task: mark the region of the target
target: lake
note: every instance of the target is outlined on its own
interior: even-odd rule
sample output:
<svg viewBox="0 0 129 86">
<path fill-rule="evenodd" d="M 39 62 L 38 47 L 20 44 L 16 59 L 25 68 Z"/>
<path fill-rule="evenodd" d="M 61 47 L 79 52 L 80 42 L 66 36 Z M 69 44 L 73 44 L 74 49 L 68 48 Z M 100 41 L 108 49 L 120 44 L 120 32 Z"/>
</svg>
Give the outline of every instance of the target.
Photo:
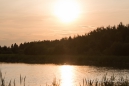
<svg viewBox="0 0 129 86">
<path fill-rule="evenodd" d="M 129 74 L 129 70 L 125 69 L 119 70 L 121 69 L 116 69 L 105 67 L 86 66 L 70 65 L 63 65 L 45 64 L 31 64 L 13 63 L 0 63 L 0 69 L 2 73 L 2 76 L 5 78 L 5 82 L 7 85 L 10 81 L 11 80 L 13 86 L 14 78 L 15 80 L 16 86 L 24 86 L 24 84 L 23 82 L 25 77 L 25 85 L 28 86 L 46 86 L 46 84 L 51 85 L 53 81 L 56 77 L 57 82 L 60 82 L 61 86 L 79 86 L 79 83 L 82 84 L 84 78 L 93 80 L 98 79 L 98 80 L 102 80 L 102 78 L 106 73 L 108 78 L 114 74 L 116 77 L 116 79 L 123 76 L 124 77 L 128 76 Z M 22 80 L 21 85 L 20 84 L 20 75 Z"/>
</svg>

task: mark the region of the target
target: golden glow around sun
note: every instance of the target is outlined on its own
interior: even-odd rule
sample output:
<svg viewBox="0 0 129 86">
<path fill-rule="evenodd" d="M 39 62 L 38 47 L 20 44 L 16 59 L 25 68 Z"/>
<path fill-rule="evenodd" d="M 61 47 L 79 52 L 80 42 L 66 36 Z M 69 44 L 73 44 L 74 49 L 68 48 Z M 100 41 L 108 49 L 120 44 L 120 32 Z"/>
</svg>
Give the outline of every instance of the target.
<svg viewBox="0 0 129 86">
<path fill-rule="evenodd" d="M 66 23 L 72 22 L 73 21 L 78 17 L 79 17 L 80 12 L 80 8 L 78 2 L 77 4 L 76 0 L 59 0 L 56 4 L 54 10 L 55 15 L 62 21 Z"/>
</svg>

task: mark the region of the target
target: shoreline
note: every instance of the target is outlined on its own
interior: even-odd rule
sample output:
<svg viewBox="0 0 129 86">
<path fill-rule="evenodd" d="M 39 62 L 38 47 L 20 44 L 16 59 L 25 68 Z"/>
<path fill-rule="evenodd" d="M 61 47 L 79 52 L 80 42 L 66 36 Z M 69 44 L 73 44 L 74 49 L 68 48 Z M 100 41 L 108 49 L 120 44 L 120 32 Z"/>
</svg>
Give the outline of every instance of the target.
<svg viewBox="0 0 129 86">
<path fill-rule="evenodd" d="M 50 64 L 65 65 L 65 64 L 68 65 L 66 64 L 71 65 L 84 65 L 89 66 L 104 67 L 118 68 L 121 69 L 129 69 L 129 57 L 127 56 L 94 56 L 78 55 L 31 55 L 15 54 L 0 54 L 0 62 L 11 63 L 19 63 L 34 64 Z"/>
</svg>

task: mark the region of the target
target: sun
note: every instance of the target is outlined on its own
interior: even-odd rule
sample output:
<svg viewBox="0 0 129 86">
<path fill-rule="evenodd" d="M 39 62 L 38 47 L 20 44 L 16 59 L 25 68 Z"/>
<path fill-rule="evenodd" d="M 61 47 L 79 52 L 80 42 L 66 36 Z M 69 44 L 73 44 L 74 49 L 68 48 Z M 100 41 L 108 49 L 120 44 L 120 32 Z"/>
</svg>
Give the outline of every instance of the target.
<svg viewBox="0 0 129 86">
<path fill-rule="evenodd" d="M 54 14 L 63 22 L 68 23 L 73 21 L 79 17 L 80 11 L 80 7 L 78 3 L 77 4 L 76 0 L 61 0 L 57 1 L 56 5 L 55 3 Z"/>
</svg>

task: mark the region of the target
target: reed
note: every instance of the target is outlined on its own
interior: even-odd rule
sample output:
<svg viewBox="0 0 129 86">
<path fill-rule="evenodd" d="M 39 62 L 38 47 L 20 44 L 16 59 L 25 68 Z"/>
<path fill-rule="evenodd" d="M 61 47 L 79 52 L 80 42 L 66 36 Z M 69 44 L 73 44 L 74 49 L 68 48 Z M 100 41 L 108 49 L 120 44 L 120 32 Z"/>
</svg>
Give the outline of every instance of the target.
<svg viewBox="0 0 129 86">
<path fill-rule="evenodd" d="M 121 77 L 118 79 L 115 78 L 117 77 L 113 75 L 109 78 L 107 78 L 107 74 L 105 74 L 102 79 L 101 81 L 100 79 L 100 81 L 96 79 L 97 80 L 91 80 L 83 79 L 83 80 L 82 84 L 76 85 L 77 86 L 129 86 L 129 81 L 128 77 L 124 78 L 125 77 Z M 52 82 L 52 85 L 45 85 L 48 86 L 62 86 L 60 84 L 55 81 L 57 80 L 54 80 L 54 85 Z"/>
<path fill-rule="evenodd" d="M 126 78 L 122 77 L 118 78 L 120 79 L 116 79 L 116 75 L 115 77 L 114 73 L 111 77 L 107 78 L 107 74 L 105 74 L 102 79 L 103 80 L 97 80 L 99 79 L 93 80 L 91 80 L 83 79 L 82 84 L 79 84 L 79 86 L 129 86 L 129 81 L 128 77 L 124 77 Z M 2 74 L 1 69 L 0 71 L 0 86 L 16 86 L 15 79 L 14 80 L 12 84 L 12 81 L 10 80 L 8 84 L 5 84 L 5 79 Z M 60 81 L 59 82 L 55 79 L 57 78 L 54 78 L 52 84 L 50 85 L 46 84 L 46 86 L 61 86 Z M 20 74 L 20 86 L 26 86 L 25 82 L 26 78 L 26 76 L 24 77 L 23 78 Z M 77 84 L 76 86 L 78 86 Z"/>
<path fill-rule="evenodd" d="M 0 86 L 16 86 L 15 78 L 12 84 L 12 82 L 11 79 L 8 84 L 5 84 L 5 77 L 4 78 L 2 73 L 0 69 Z M 20 75 L 20 86 L 22 86 L 22 85 L 25 86 L 26 84 L 25 84 L 26 76 L 25 77 L 23 77 Z M 13 84 L 13 85 L 12 85 Z"/>
</svg>

